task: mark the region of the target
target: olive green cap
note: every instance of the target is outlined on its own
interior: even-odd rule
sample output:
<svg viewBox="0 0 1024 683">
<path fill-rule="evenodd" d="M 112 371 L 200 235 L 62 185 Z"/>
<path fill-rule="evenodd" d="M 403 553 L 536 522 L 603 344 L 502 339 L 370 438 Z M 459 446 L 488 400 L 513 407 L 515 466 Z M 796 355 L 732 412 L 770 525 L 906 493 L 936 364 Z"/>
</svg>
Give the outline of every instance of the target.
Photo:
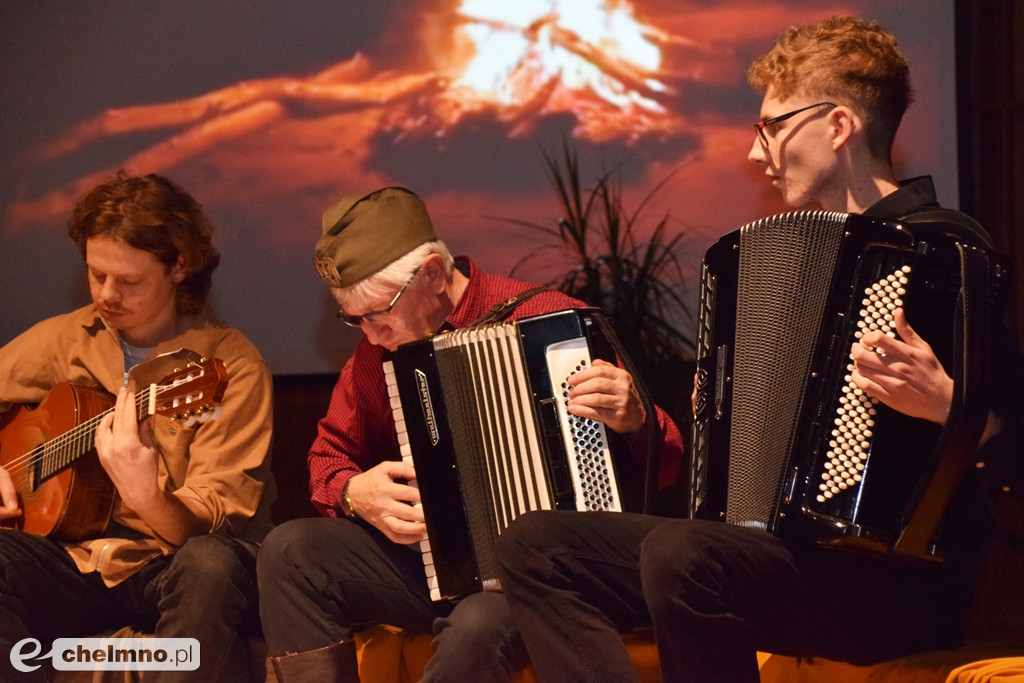
<svg viewBox="0 0 1024 683">
<path fill-rule="evenodd" d="M 356 195 L 344 197 L 324 212 L 322 222 L 323 234 L 316 244 L 314 262 L 321 277 L 331 286 L 344 288 L 352 285 L 379 271 L 422 244 L 437 239 L 424 202 L 414 193 L 402 187 L 386 187 L 365 195 Z"/>
</svg>

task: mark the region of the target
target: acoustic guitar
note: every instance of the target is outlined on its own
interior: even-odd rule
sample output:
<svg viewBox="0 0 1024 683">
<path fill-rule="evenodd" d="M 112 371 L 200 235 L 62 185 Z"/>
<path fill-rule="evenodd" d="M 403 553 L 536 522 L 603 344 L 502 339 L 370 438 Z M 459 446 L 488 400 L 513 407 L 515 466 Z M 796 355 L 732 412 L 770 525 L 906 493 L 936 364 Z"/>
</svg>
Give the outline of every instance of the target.
<svg viewBox="0 0 1024 683">
<path fill-rule="evenodd" d="M 38 406 L 17 406 L 0 417 L 0 464 L 11 474 L 24 515 L 16 519 L 3 521 L 0 525 L 64 541 L 76 541 L 98 536 L 105 530 L 113 513 L 116 491 L 99 462 L 94 443 L 96 429 L 104 416 L 113 410 L 114 397 L 100 390 L 62 383 L 55 386 Z M 137 417 L 140 422 L 151 415 L 163 415 L 189 426 L 217 417 L 227 381 L 226 369 L 221 359 L 203 359 L 175 371 L 159 382 L 137 391 L 135 398 Z"/>
</svg>

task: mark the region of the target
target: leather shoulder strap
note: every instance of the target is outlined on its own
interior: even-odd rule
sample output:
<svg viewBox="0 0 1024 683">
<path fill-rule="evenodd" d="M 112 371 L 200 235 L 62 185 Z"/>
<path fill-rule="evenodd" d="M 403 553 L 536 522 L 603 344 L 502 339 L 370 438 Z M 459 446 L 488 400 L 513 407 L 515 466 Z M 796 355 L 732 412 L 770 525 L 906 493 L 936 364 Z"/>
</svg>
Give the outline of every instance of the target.
<svg viewBox="0 0 1024 683">
<path fill-rule="evenodd" d="M 942 225 L 946 226 L 947 231 L 972 244 L 990 249 L 994 249 L 994 244 L 987 230 L 977 221 L 968 215 L 953 209 L 939 207 L 916 212 L 903 216 L 900 221 L 910 224 L 923 224 Z"/>
<path fill-rule="evenodd" d="M 550 291 L 545 287 L 533 287 L 496 304 L 470 324 L 473 326 L 497 322 L 501 321 L 513 312 L 515 308 L 528 299 L 544 291 Z"/>
</svg>

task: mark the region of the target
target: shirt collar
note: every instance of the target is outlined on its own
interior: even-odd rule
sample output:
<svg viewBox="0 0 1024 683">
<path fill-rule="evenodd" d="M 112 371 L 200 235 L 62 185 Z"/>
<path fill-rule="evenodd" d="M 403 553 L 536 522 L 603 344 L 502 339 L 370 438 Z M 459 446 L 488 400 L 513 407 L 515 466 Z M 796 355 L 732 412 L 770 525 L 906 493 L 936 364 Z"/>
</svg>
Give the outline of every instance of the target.
<svg viewBox="0 0 1024 683">
<path fill-rule="evenodd" d="M 447 331 L 467 326 L 476 318 L 485 300 L 485 292 L 482 284 L 481 272 L 472 260 L 465 256 L 460 256 L 455 258 L 455 268 L 468 278 L 468 283 L 460 299 L 437 332 Z"/>
<path fill-rule="evenodd" d="M 865 210 L 864 215 L 885 219 L 899 219 L 923 208 L 940 208 L 931 176 L 920 176 L 901 181 L 899 189 L 882 198 Z"/>
</svg>

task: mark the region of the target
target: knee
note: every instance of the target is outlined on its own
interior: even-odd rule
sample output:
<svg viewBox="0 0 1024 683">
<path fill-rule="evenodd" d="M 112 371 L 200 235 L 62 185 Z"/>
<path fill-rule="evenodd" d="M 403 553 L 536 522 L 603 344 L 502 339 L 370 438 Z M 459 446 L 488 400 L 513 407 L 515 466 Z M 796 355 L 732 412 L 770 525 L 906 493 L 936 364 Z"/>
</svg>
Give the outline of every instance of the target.
<svg viewBox="0 0 1024 683">
<path fill-rule="evenodd" d="M 324 542 L 323 536 L 318 534 L 315 523 L 323 520 L 313 518 L 302 518 L 288 521 L 272 529 L 266 536 L 261 544 L 257 560 L 257 572 L 262 584 L 264 578 L 270 578 L 289 574 L 295 566 L 303 564 L 303 558 L 316 555 Z"/>
<path fill-rule="evenodd" d="M 640 572 L 645 595 L 652 598 L 669 593 L 678 593 L 687 577 L 695 577 L 710 560 L 709 555 L 722 540 L 715 537 L 716 526 L 721 527 L 722 523 L 697 520 L 677 520 L 657 526 L 650 532 L 641 545 L 640 562 Z"/>
<path fill-rule="evenodd" d="M 249 579 L 255 572 L 255 554 L 239 542 L 231 538 L 214 534 L 190 537 L 175 551 L 170 567 L 172 573 L 195 578 L 227 579 L 235 583 Z"/>
<path fill-rule="evenodd" d="M 449 616 L 437 619 L 434 627 L 435 635 L 439 636 L 443 634 L 456 642 L 467 642 L 478 641 L 504 643 L 515 631 L 507 601 L 503 594 L 495 592 L 479 592 L 466 597 L 457 604 Z"/>
<path fill-rule="evenodd" d="M 543 554 L 544 550 L 554 544 L 560 516 L 556 511 L 533 511 L 520 516 L 504 529 L 498 539 L 495 548 L 496 559 L 499 565 L 507 568 L 518 567 L 525 558 L 539 552 Z"/>
<path fill-rule="evenodd" d="M 509 680 L 513 672 L 525 665 L 526 658 L 504 594 L 492 592 L 482 592 L 471 595 L 459 602 L 448 616 L 436 619 L 434 623 L 433 656 L 424 671 L 424 681 L 476 680 Z"/>
<path fill-rule="evenodd" d="M 159 586 L 162 606 L 179 603 L 193 605 L 214 610 L 233 602 L 242 605 L 255 590 L 255 554 L 238 541 L 219 535 L 204 535 L 190 538 L 179 547 L 160 579 Z"/>
</svg>

